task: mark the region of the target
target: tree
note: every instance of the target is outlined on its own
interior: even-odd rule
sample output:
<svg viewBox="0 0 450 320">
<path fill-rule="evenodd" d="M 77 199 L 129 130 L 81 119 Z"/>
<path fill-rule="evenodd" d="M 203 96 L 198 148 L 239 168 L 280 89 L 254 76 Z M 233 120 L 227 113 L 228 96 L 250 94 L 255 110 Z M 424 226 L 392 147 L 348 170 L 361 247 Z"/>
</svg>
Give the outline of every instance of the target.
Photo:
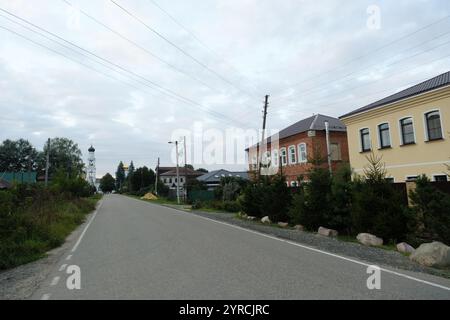
<svg viewBox="0 0 450 320">
<path fill-rule="evenodd" d="M 0 144 L 0 172 L 10 171 L 11 172 L 30 171 L 34 171 L 38 170 L 40 154 L 31 144 L 28 140 L 20 139 L 15 141 L 7 139 Z"/>
<path fill-rule="evenodd" d="M 352 194 L 352 172 L 349 164 L 347 163 L 340 166 L 334 173 L 332 179 L 332 202 L 335 210 L 329 214 L 327 218 L 330 227 L 344 233 L 349 234 L 351 233 L 351 216 Z"/>
<path fill-rule="evenodd" d="M 115 175 L 116 177 L 116 181 L 115 179 L 116 185 L 116 190 L 119 191 L 121 190 L 124 184 L 125 180 L 125 173 L 124 166 L 122 161 L 120 161 Z"/>
<path fill-rule="evenodd" d="M 126 182 L 128 189 L 128 191 L 133 191 L 133 187 L 131 183 L 132 178 L 135 172 L 135 168 L 133 162 L 134 161 L 131 161 L 128 169 L 128 173 L 126 178 Z"/>
<path fill-rule="evenodd" d="M 129 176 L 130 182 L 130 189 L 133 191 L 137 191 L 154 185 L 155 181 L 155 175 L 154 171 L 145 166 L 143 167 L 137 168 L 131 176 Z"/>
<path fill-rule="evenodd" d="M 77 144 L 71 140 L 67 138 L 61 138 L 57 137 L 52 139 L 50 143 L 49 170 L 49 175 L 51 176 L 55 174 L 59 169 L 63 169 L 66 173 L 66 175 L 75 177 L 83 175 L 84 164 L 82 160 L 82 153 Z M 39 160 L 44 163 L 39 164 L 43 168 L 45 168 L 45 162 L 46 156 L 48 149 L 48 144 L 45 144 L 43 154 L 45 155 Z"/>
<path fill-rule="evenodd" d="M 101 178 L 100 183 L 100 189 L 104 192 L 110 192 L 114 190 L 115 186 L 115 180 L 112 176 L 111 174 L 107 173 Z"/>
<path fill-rule="evenodd" d="M 187 164 L 184 166 L 188 169 L 194 170 L 194 169 L 193 165 L 189 164 Z"/>
<path fill-rule="evenodd" d="M 209 171 L 208 170 L 203 168 L 200 168 L 196 170 L 197 172 L 208 173 Z"/>
</svg>

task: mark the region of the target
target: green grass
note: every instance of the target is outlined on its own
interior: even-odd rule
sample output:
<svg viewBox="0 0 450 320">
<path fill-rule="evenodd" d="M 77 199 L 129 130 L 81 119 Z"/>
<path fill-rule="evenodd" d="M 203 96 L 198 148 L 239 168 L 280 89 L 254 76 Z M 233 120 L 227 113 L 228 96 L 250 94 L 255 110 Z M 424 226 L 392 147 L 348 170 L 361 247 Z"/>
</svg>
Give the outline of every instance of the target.
<svg viewBox="0 0 450 320">
<path fill-rule="evenodd" d="M 36 201 L 9 214 L 0 216 L 0 270 L 11 268 L 27 263 L 31 262 L 45 256 L 46 252 L 63 244 L 67 236 L 79 225 L 85 220 L 86 215 L 94 210 L 96 203 L 100 200 L 101 196 L 98 195 L 87 198 L 73 199 L 55 199 L 45 202 Z"/>
</svg>

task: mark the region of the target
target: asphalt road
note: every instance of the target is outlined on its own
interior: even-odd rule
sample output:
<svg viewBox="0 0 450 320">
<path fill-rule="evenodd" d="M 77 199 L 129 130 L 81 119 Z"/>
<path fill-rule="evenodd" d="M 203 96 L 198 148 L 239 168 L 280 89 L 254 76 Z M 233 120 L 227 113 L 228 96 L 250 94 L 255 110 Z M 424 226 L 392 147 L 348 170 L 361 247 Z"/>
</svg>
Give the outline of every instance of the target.
<svg viewBox="0 0 450 320">
<path fill-rule="evenodd" d="M 233 226 L 211 220 L 189 213 L 183 212 L 118 195 L 106 195 L 100 207 L 80 229 L 78 238 L 55 266 L 49 276 L 33 295 L 32 299 L 450 299 L 450 280 L 425 274 L 394 270 L 381 271 L 381 289 L 368 290 L 366 283 L 368 278 L 367 265 L 358 261 L 314 250 Z M 67 272 L 74 265 L 80 268 L 81 289 L 67 289 L 67 281 L 70 276 Z"/>
</svg>

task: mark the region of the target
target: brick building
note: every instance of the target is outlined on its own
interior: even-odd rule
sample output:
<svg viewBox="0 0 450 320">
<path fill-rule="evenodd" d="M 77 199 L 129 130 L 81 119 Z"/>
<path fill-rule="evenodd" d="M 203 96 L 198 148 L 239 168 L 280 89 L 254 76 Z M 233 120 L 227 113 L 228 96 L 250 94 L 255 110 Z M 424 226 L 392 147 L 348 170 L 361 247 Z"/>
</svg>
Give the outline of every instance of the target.
<svg viewBox="0 0 450 320">
<path fill-rule="evenodd" d="M 327 156 L 327 148 L 325 126 L 327 120 L 329 124 L 330 150 L 332 162 L 332 169 L 335 170 L 340 163 L 349 161 L 348 145 L 346 127 L 339 119 L 323 115 L 318 114 L 302 120 L 280 131 L 278 135 L 278 143 L 276 143 L 276 136 L 272 136 L 267 139 L 267 151 L 262 148 L 262 163 L 274 169 L 273 174 L 282 172 L 290 186 L 296 186 L 298 176 L 304 175 L 307 180 L 307 173 L 311 166 L 310 160 L 315 155 L 320 155 L 326 162 Z M 249 169 L 254 172 L 258 167 L 258 144 L 247 149 L 249 162 Z"/>
</svg>

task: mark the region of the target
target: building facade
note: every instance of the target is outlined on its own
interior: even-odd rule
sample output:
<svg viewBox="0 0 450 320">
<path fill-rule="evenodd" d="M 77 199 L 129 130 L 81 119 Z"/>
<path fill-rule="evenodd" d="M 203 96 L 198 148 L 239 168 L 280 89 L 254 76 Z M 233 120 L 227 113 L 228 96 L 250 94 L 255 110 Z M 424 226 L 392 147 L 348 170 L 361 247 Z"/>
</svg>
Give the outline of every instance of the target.
<svg viewBox="0 0 450 320">
<path fill-rule="evenodd" d="M 267 150 L 261 150 L 261 163 L 266 166 L 268 165 L 273 168 L 272 174 L 283 174 L 289 186 L 296 186 L 298 183 L 298 177 L 303 176 L 307 181 L 308 171 L 311 169 L 312 165 L 310 160 L 318 156 L 324 161 L 324 167 L 327 163 L 328 151 L 326 137 L 325 123 L 328 122 L 329 126 L 330 152 L 332 170 L 336 170 L 339 164 L 349 161 L 348 147 L 347 142 L 347 135 L 345 126 L 339 119 L 323 115 L 318 114 L 300 121 L 280 131 L 278 135 L 267 138 Z M 249 162 L 249 168 L 252 173 L 258 170 L 259 163 L 258 158 L 259 153 L 257 145 L 247 149 Z"/>
<path fill-rule="evenodd" d="M 159 177 L 162 182 L 170 189 L 175 189 L 176 191 L 178 181 L 176 167 L 174 167 L 169 170 L 165 171 L 160 168 L 159 173 Z M 204 173 L 187 168 L 187 169 L 183 167 L 179 167 L 179 186 L 181 191 L 185 189 L 185 183 L 191 179 L 195 179 Z M 167 168 L 166 166 L 161 168 Z M 160 172 L 163 171 L 163 173 Z"/>
<path fill-rule="evenodd" d="M 368 163 L 367 156 L 372 153 L 381 158 L 385 165 L 389 179 L 395 182 L 402 182 L 415 179 L 419 174 L 425 174 L 434 181 L 447 181 L 446 164 L 450 164 L 450 72 L 441 75 L 347 114 L 340 118 L 347 127 L 347 131 L 351 165 L 356 173 L 361 174 Z"/>
<path fill-rule="evenodd" d="M 209 190 L 213 190 L 220 186 L 221 182 L 223 178 L 231 177 L 239 179 L 248 180 L 248 173 L 245 171 L 233 172 L 223 169 L 219 169 L 221 170 L 217 170 L 206 173 L 196 178 L 198 180 L 204 183 L 208 189 Z"/>
</svg>

